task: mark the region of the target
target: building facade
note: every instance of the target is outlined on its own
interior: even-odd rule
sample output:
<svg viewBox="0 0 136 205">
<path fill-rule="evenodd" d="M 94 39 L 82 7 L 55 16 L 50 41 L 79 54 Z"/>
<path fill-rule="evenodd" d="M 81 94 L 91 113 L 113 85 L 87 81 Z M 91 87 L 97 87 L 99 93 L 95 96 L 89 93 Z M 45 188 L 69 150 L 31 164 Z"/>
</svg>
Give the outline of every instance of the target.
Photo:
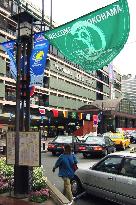
<svg viewBox="0 0 136 205">
<path fill-rule="evenodd" d="M 49 51 L 47 60 L 47 64 L 45 70 L 43 82 L 43 87 L 36 87 L 35 92 L 31 99 L 31 113 L 32 119 L 39 120 L 40 118 L 38 110 L 41 106 L 49 110 L 54 108 L 60 111 L 64 111 L 77 110 L 81 107 L 87 104 L 91 104 L 94 100 L 104 100 L 109 99 L 110 95 L 110 86 L 109 80 L 108 67 L 106 66 L 101 70 L 96 71 L 89 73 L 85 72 L 79 66 L 72 63 L 66 60 L 64 56 L 54 47 L 51 44 Z M 16 87 L 16 83 L 10 74 L 9 61 L 8 57 L 0 46 L 0 124 L 12 124 L 14 119 L 15 113 Z M 0 42 L 9 41 L 7 40 L 16 39 L 16 34 L 17 22 L 12 20 L 11 15 L 16 14 L 18 6 L 16 1 L 10 0 L 0 0 Z M 26 10 L 37 18 L 40 23 L 42 16 L 42 12 L 27 1 L 20 1 L 21 11 Z M 114 69 L 114 86 L 115 98 L 119 98 L 121 95 L 121 74 Z M 50 26 L 48 17 L 45 17 L 46 26 L 44 26 L 43 30 L 49 30 Z M 39 27 L 34 27 L 35 31 L 39 32 Z M 55 24 L 53 21 L 53 27 Z"/>
<path fill-rule="evenodd" d="M 127 74 L 129 75 L 124 75 L 122 81 L 122 92 L 124 97 L 131 101 L 134 105 L 136 108 L 136 76 L 133 77 L 131 74 Z"/>
<path fill-rule="evenodd" d="M 136 112 L 134 104 L 132 102 L 125 98 L 117 98 L 119 99 L 101 100 L 97 100 L 92 103 L 90 104 L 92 105 L 86 105 L 80 108 L 80 111 L 82 111 L 82 113 L 91 113 L 99 116 L 98 128 L 98 132 L 102 133 L 109 132 L 109 131 L 116 132 L 117 128 L 135 128 L 136 126 Z"/>
</svg>

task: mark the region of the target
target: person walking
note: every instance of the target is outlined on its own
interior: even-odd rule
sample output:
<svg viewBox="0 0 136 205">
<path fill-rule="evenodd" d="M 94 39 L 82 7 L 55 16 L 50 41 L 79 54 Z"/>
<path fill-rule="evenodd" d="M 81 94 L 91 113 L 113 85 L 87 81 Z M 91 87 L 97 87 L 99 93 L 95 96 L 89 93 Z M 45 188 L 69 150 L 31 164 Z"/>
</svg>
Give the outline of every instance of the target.
<svg viewBox="0 0 136 205">
<path fill-rule="evenodd" d="M 71 150 L 71 146 L 68 144 L 66 145 L 65 145 L 64 149 L 64 153 L 61 155 L 60 156 L 57 161 L 56 160 L 55 166 L 54 166 L 52 171 L 55 172 L 55 169 L 58 168 L 59 168 L 59 177 L 63 177 L 62 178 L 64 182 L 64 194 L 69 201 L 71 202 L 73 201 L 73 197 L 71 189 L 71 185 L 70 180 L 74 177 L 75 167 L 77 167 L 77 164 L 78 162 L 75 155 L 73 154 Z"/>
</svg>

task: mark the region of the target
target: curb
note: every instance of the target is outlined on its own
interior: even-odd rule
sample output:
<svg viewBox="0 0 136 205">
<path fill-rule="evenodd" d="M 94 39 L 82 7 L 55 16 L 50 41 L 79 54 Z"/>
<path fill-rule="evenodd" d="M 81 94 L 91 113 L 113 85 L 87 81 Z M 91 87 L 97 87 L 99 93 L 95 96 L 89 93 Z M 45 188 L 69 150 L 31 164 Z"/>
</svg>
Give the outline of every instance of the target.
<svg viewBox="0 0 136 205">
<path fill-rule="evenodd" d="M 51 198 L 53 199 L 56 204 L 57 205 L 71 205 L 71 202 L 57 189 L 48 179 L 46 183 L 48 188 L 49 189 L 51 194 Z"/>
</svg>

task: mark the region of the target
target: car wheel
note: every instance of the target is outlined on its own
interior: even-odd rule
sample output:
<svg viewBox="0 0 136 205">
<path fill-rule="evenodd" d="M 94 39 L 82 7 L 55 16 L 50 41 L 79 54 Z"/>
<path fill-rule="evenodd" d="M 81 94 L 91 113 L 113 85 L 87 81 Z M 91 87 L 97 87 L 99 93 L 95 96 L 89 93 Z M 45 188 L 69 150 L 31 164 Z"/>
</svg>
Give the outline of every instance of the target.
<svg viewBox="0 0 136 205">
<path fill-rule="evenodd" d="M 52 153 L 53 156 L 56 156 L 56 152 L 54 150 Z"/>
<path fill-rule="evenodd" d="M 86 158 L 89 156 L 85 153 L 83 153 L 83 157 Z"/>
<path fill-rule="evenodd" d="M 75 176 L 71 181 L 71 187 L 72 193 L 74 197 L 80 194 L 80 192 L 81 194 L 83 190 L 80 180 Z"/>
</svg>

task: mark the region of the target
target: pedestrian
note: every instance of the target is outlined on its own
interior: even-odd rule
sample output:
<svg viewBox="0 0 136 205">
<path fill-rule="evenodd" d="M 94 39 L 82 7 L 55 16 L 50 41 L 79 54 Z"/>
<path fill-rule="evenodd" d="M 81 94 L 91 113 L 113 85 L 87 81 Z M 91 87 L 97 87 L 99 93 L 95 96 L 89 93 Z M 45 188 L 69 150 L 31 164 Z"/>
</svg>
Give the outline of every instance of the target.
<svg viewBox="0 0 136 205">
<path fill-rule="evenodd" d="M 45 129 L 44 133 L 45 139 L 47 142 L 47 131 Z"/>
<path fill-rule="evenodd" d="M 64 149 L 64 153 L 61 155 L 60 156 L 56 162 L 54 167 L 53 168 L 53 172 L 55 172 L 55 169 L 58 168 L 59 168 L 59 177 L 63 177 L 62 178 L 64 182 L 64 194 L 69 201 L 71 202 L 73 201 L 73 197 L 71 189 L 71 184 L 70 182 L 73 177 L 74 177 L 75 167 L 77 167 L 77 162 L 78 164 L 76 157 L 72 152 L 71 150 L 71 146 L 68 144 L 66 145 L 65 145 Z"/>
</svg>

